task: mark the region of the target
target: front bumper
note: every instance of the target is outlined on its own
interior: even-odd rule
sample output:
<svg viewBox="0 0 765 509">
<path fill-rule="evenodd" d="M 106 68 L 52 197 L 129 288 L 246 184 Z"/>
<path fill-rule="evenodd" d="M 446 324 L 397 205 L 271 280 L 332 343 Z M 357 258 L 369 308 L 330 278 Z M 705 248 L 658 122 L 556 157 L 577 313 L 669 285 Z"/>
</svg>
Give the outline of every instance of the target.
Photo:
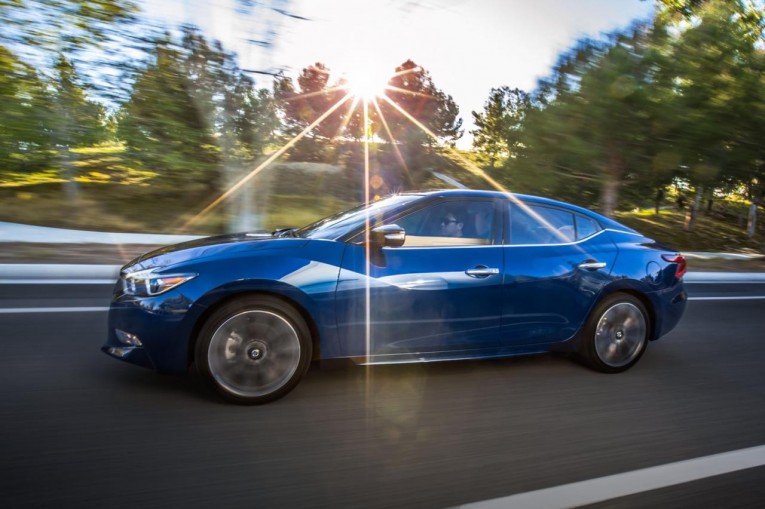
<svg viewBox="0 0 765 509">
<path fill-rule="evenodd" d="M 126 362 L 167 373 L 181 373 L 187 370 L 189 363 L 189 347 L 196 315 L 191 300 L 185 297 L 180 291 L 173 290 L 165 294 L 147 298 L 140 298 L 124 295 L 116 295 L 111 305 L 108 322 L 108 334 L 106 342 L 101 349 L 104 353 Z M 141 346 L 127 344 L 118 337 L 117 330 L 124 331 L 140 339 Z"/>
<path fill-rule="evenodd" d="M 137 365 L 151 369 L 156 369 L 143 347 L 111 346 L 108 343 L 101 347 L 101 351 L 115 358 Z"/>
</svg>

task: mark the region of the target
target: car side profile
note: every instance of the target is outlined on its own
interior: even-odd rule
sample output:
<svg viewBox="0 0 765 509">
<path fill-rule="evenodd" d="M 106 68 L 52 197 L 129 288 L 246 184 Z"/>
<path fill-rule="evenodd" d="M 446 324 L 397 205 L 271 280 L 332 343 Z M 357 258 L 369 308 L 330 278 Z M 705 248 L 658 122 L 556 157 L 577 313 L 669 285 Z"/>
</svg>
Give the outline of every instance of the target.
<svg viewBox="0 0 765 509">
<path fill-rule="evenodd" d="M 608 373 L 624 372 L 641 358 L 649 342 L 661 338 L 678 324 L 688 301 L 682 282 L 687 263 L 680 254 L 611 219 L 576 206 L 544 198 L 489 191 L 449 190 L 398 194 L 324 219 L 304 228 L 218 236 L 161 248 L 135 259 L 122 268 L 109 313 L 108 339 L 101 350 L 122 360 L 164 372 L 180 373 L 194 366 L 222 397 L 234 403 L 253 404 L 268 402 L 285 395 L 297 385 L 312 360 L 348 358 L 364 365 L 502 357 L 555 351 L 575 353 L 589 368 Z"/>
</svg>

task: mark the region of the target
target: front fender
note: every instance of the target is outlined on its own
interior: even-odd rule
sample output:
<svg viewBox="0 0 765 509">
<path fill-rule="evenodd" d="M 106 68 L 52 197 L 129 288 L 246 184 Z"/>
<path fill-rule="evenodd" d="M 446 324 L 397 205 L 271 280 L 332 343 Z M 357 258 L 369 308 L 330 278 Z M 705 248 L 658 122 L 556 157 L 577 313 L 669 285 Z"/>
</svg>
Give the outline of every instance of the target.
<svg viewBox="0 0 765 509">
<path fill-rule="evenodd" d="M 272 295 L 287 301 L 295 307 L 305 319 L 313 333 L 321 351 L 331 350 L 336 340 L 334 307 L 330 301 L 323 301 L 329 297 L 325 295 L 318 299 L 306 293 L 298 288 L 279 281 L 256 279 L 247 279 L 225 284 L 212 290 L 200 298 L 189 311 L 188 318 L 191 327 L 188 334 L 189 340 L 189 356 L 193 356 L 193 345 L 199 330 L 212 311 L 223 303 L 242 295 L 256 293 Z"/>
<path fill-rule="evenodd" d="M 184 289 L 194 303 L 189 307 L 178 333 L 187 339 L 182 355 L 190 362 L 189 352 L 193 351 L 192 344 L 201 325 L 212 310 L 224 301 L 246 293 L 266 293 L 281 297 L 295 305 L 318 336 L 321 352 L 331 352 L 336 342 L 336 320 L 333 302 L 339 273 L 339 264 L 344 246 L 339 242 L 312 242 L 300 249 L 265 251 L 214 259 L 198 260 L 172 268 L 178 272 L 189 272 L 200 274 Z"/>
</svg>

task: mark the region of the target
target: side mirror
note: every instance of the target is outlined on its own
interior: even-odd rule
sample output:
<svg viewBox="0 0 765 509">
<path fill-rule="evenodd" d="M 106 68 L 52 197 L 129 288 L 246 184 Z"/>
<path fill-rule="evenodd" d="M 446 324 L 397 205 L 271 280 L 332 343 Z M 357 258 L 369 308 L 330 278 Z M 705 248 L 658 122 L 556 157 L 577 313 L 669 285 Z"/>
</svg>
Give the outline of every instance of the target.
<svg viewBox="0 0 765 509">
<path fill-rule="evenodd" d="M 370 239 L 372 244 L 382 247 L 399 247 L 404 244 L 406 237 L 405 230 L 400 226 L 393 224 L 388 224 L 373 228 L 370 233 Z"/>
</svg>

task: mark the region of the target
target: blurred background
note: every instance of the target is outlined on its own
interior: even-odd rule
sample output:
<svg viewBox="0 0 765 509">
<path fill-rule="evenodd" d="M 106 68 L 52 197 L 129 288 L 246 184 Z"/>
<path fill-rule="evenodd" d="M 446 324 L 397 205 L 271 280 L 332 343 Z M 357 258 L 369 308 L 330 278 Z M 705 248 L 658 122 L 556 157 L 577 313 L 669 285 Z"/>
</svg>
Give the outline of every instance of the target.
<svg viewBox="0 0 765 509">
<path fill-rule="evenodd" d="M 466 2 L 445 0 L 356 2 L 221 0 L 0 0 L 0 221 L 96 231 L 203 234 L 300 226 L 363 201 L 399 191 L 450 187 L 456 182 L 472 188 L 492 188 L 485 175 L 508 191 L 552 197 L 596 209 L 681 250 L 763 253 L 765 225 L 756 214 L 765 204 L 765 52 L 762 0 L 587 1 L 568 6 L 566 2 Z M 251 177 L 212 209 L 205 208 L 247 176 Z"/>
</svg>

